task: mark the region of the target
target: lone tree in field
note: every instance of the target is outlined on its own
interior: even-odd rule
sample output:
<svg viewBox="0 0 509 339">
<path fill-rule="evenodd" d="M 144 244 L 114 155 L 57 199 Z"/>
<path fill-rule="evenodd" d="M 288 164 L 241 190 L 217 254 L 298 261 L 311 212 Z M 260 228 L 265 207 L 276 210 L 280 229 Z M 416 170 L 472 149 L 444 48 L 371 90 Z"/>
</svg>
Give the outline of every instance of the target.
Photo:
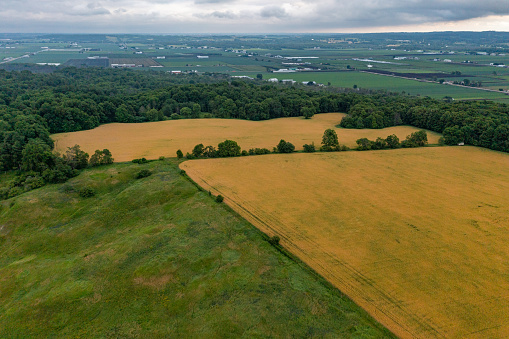
<svg viewBox="0 0 509 339">
<path fill-rule="evenodd" d="M 324 151 L 335 151 L 339 150 L 339 143 L 337 133 L 332 129 L 327 129 L 326 131 L 325 129 L 322 139 L 322 145 L 321 150 Z"/>
</svg>

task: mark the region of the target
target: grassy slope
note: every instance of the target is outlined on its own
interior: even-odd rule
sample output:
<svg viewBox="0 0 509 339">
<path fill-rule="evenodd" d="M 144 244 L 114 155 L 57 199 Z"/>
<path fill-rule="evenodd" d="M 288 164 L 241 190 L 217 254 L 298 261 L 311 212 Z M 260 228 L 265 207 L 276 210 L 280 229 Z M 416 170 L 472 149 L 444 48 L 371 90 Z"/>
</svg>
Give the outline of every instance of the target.
<svg viewBox="0 0 509 339">
<path fill-rule="evenodd" d="M 392 337 L 389 333 L 349 300 L 268 244 L 254 227 L 200 191 L 180 175 L 175 160 L 153 162 L 145 165 L 117 164 L 87 171 L 65 184 L 45 187 L 2 202 L 0 212 L 0 333 L 1 337 L 201 337 L 301 337 L 305 336 L 334 337 Z M 94 198 L 81 198 L 75 191 L 86 185 L 94 187 L 97 193 Z M 147 178 L 137 180 L 133 177 L 142 168 L 149 168 L 155 173 Z"/>
</svg>

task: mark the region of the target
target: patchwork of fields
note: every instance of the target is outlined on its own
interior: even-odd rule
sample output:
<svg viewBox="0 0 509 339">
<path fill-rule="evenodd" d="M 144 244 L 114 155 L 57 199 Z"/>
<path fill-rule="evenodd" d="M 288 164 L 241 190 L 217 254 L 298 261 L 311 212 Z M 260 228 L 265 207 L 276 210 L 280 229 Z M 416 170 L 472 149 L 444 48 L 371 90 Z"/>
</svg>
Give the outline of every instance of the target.
<svg viewBox="0 0 509 339">
<path fill-rule="evenodd" d="M 507 274 L 509 267 L 509 192 L 508 155 L 474 147 L 436 147 L 381 151 L 279 155 L 188 161 L 180 165 L 197 183 L 216 194 L 222 194 L 229 205 L 251 222 L 269 235 L 279 234 L 283 246 L 298 256 L 400 337 L 467 337 L 484 338 L 505 337 L 509 331 L 509 278 Z"/>
<path fill-rule="evenodd" d="M 156 159 L 160 156 L 175 156 L 177 150 L 181 149 L 184 153 L 191 152 L 194 146 L 201 143 L 215 146 L 226 139 L 236 140 L 242 149 L 257 148 L 267 148 L 271 150 L 282 139 L 293 143 L 297 149 L 302 149 L 302 145 L 314 142 L 319 147 L 325 129 L 332 128 L 340 122 L 344 114 L 340 113 L 316 114 L 312 119 L 306 120 L 301 117 L 277 119 L 257 122 L 244 120 L 222 119 L 209 119 L 175 120 L 159 122 L 131 124 L 114 123 L 100 126 L 92 130 L 58 134 L 52 135 L 58 152 L 64 152 L 68 148 L 78 143 L 84 151 L 93 154 L 96 149 L 110 149 L 116 161 L 129 161 L 136 158 Z M 385 137 L 395 133 L 401 140 L 419 129 L 409 126 L 398 126 L 389 128 L 376 130 L 365 129 L 361 130 L 340 129 L 336 128 L 340 143 L 352 147 L 356 147 L 356 140 L 364 137 L 374 140 L 378 137 Z M 429 144 L 437 143 L 440 135 L 432 132 L 428 132 Z"/>
</svg>

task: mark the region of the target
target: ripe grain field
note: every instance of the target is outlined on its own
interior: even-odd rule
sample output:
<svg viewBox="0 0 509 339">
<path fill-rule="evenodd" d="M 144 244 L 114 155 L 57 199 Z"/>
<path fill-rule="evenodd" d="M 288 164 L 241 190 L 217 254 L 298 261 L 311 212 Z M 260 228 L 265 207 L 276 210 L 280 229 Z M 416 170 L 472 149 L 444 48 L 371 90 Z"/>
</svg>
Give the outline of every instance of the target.
<svg viewBox="0 0 509 339">
<path fill-rule="evenodd" d="M 79 144 L 83 150 L 92 155 L 96 149 L 110 149 L 116 161 L 127 161 L 137 158 L 155 159 L 161 156 L 175 156 L 177 150 L 181 149 L 184 153 L 191 152 L 194 146 L 201 143 L 215 146 L 226 139 L 236 140 L 242 149 L 257 148 L 267 148 L 271 150 L 282 139 L 293 143 L 297 149 L 302 149 L 302 144 L 314 142 L 319 147 L 325 129 L 332 128 L 339 123 L 345 114 L 339 113 L 317 114 L 311 119 L 306 120 L 301 117 L 284 118 L 256 122 L 252 121 L 228 119 L 207 119 L 173 120 L 157 122 L 130 124 L 114 123 L 100 126 L 92 130 L 57 134 L 51 135 L 55 142 L 57 151 L 64 152 L 68 147 Z M 419 129 L 409 126 L 400 126 L 377 130 L 362 130 L 336 129 L 341 144 L 355 148 L 357 139 L 364 137 L 374 140 L 378 137 L 385 137 L 395 133 L 401 140 Z M 429 143 L 437 143 L 440 135 L 436 133 L 428 132 Z"/>
<path fill-rule="evenodd" d="M 473 147 L 435 147 L 379 151 L 280 155 L 189 161 L 180 164 L 191 178 L 206 189 L 225 197 L 225 202 L 268 235 L 280 235 L 282 245 L 300 258 L 351 298 L 389 329 L 402 338 L 452 337 L 457 338 L 501 338 L 509 335 L 509 247 L 509 188 L 509 155 Z"/>
</svg>

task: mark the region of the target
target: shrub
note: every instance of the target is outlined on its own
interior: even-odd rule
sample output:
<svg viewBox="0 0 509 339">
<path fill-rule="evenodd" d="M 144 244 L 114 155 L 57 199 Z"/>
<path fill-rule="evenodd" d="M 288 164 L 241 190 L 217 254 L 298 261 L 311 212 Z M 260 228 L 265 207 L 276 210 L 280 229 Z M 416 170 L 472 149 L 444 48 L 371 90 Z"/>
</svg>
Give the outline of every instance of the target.
<svg viewBox="0 0 509 339">
<path fill-rule="evenodd" d="M 93 167 L 103 165 L 109 164 L 113 163 L 114 158 L 113 160 L 111 153 L 108 149 L 103 149 L 102 151 L 100 150 L 96 150 L 94 154 L 90 157 L 89 164 L 89 165 Z"/>
<path fill-rule="evenodd" d="M 224 201 L 224 197 L 221 195 L 217 195 L 215 201 L 218 203 L 222 203 Z"/>
<path fill-rule="evenodd" d="M 133 163 L 144 164 L 149 162 L 146 158 L 142 158 L 140 159 L 133 159 L 132 161 Z"/>
<path fill-rule="evenodd" d="M 29 191 L 34 189 L 39 188 L 45 185 L 45 182 L 43 178 L 39 176 L 30 176 L 25 179 L 24 186 L 25 191 Z"/>
<path fill-rule="evenodd" d="M 9 196 L 10 189 L 7 187 L 3 187 L 1 188 L 0 189 L 0 199 L 2 199 L 3 200 L 8 198 Z"/>
<path fill-rule="evenodd" d="M 164 161 L 165 159 L 165 157 L 164 156 L 160 156 L 159 159 L 160 161 Z"/>
<path fill-rule="evenodd" d="M 183 157 L 183 153 L 180 149 L 178 150 L 177 150 L 176 154 L 178 159 L 184 158 Z"/>
<path fill-rule="evenodd" d="M 286 140 L 281 139 L 279 143 L 276 147 L 277 153 L 290 153 L 294 152 L 295 148 L 295 147 L 292 143 L 288 142 L 284 141 Z"/>
<path fill-rule="evenodd" d="M 311 153 L 316 151 L 316 149 L 314 143 L 314 142 L 311 144 L 304 144 L 303 147 L 304 152 Z"/>
<path fill-rule="evenodd" d="M 271 245 L 275 246 L 279 246 L 280 238 L 279 236 L 275 235 L 271 237 L 270 237 L 268 241 Z"/>
<path fill-rule="evenodd" d="M 95 191 L 92 187 L 86 186 L 82 188 L 78 191 L 79 196 L 85 198 L 92 197 L 95 195 Z"/>
<path fill-rule="evenodd" d="M 137 179 L 139 179 L 147 177 L 151 175 L 152 173 L 152 172 L 146 169 L 143 169 L 137 173 L 136 178 Z"/>
<path fill-rule="evenodd" d="M 9 198 L 19 195 L 23 193 L 24 193 L 24 191 L 22 187 L 16 186 L 17 187 L 13 187 L 9 190 L 8 197 Z"/>
</svg>

